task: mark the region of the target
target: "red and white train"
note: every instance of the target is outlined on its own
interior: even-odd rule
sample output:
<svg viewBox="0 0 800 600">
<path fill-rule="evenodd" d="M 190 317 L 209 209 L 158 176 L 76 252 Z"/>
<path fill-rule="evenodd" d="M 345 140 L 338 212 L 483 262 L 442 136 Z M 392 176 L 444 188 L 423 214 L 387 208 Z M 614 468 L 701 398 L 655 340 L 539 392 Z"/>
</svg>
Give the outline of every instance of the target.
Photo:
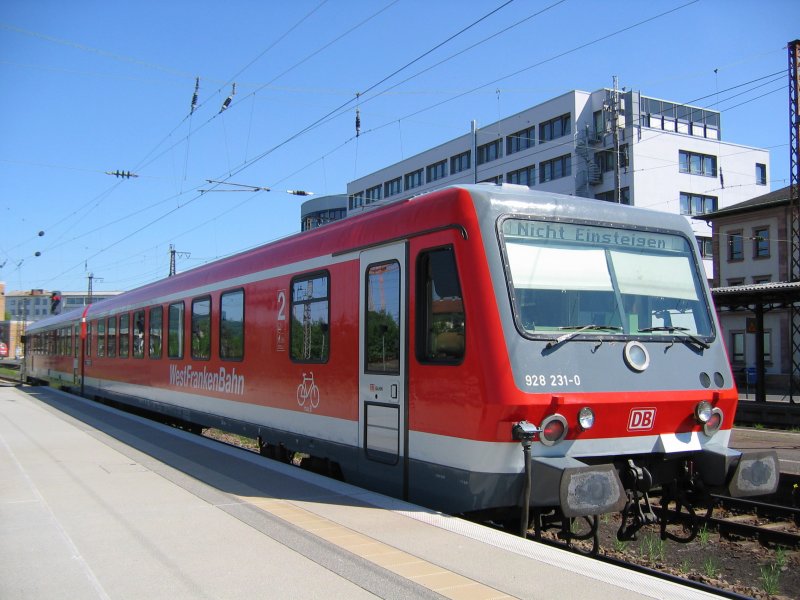
<svg viewBox="0 0 800 600">
<path fill-rule="evenodd" d="M 145 286 L 78 311 L 46 318 L 27 329 L 26 377 L 67 386 L 87 396 L 116 401 L 201 427 L 216 427 L 260 438 L 265 454 L 278 457 L 301 453 L 328 464 L 349 482 L 452 513 L 519 510 L 570 518 L 622 510 L 640 524 L 650 519 L 647 490 L 658 486 L 685 507 L 700 488 L 725 488 L 737 496 L 772 493 L 780 476 L 774 452 L 741 453 L 728 447 L 738 396 L 692 232 L 683 217 L 596 201 L 532 191 L 520 186 L 480 184 L 449 188 L 385 206 Z"/>
</svg>

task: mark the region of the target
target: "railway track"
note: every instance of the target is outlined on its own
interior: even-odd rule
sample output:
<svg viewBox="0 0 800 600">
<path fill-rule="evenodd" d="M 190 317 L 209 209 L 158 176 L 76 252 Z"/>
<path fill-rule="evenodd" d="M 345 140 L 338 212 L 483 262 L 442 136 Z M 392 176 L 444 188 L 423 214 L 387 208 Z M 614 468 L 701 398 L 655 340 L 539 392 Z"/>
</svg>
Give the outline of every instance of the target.
<svg viewBox="0 0 800 600">
<path fill-rule="evenodd" d="M 780 505 L 754 500 L 713 495 L 712 498 L 718 512 L 724 515 L 717 516 L 712 513 L 706 518 L 706 522 L 724 536 L 737 536 L 755 539 L 765 545 L 783 546 L 789 548 L 800 548 L 800 511 L 797 507 Z"/>
</svg>

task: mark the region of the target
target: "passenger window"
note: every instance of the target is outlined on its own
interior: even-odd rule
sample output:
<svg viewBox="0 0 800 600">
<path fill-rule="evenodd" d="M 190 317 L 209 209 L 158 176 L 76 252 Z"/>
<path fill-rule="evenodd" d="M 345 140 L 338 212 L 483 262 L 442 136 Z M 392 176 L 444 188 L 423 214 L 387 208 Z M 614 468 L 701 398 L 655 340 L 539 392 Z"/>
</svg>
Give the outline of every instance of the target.
<svg viewBox="0 0 800 600">
<path fill-rule="evenodd" d="M 107 322 L 107 356 L 112 358 L 116 356 L 116 352 L 117 348 L 116 343 L 116 317 L 108 317 Z"/>
<path fill-rule="evenodd" d="M 223 293 L 220 300 L 220 344 L 219 348 L 220 358 L 224 360 L 242 360 L 244 352 L 244 290 L 239 290 L 231 292 Z"/>
<path fill-rule="evenodd" d="M 152 359 L 160 359 L 162 352 L 162 335 L 163 309 L 161 306 L 150 309 L 149 332 L 149 357 Z"/>
<path fill-rule="evenodd" d="M 366 277 L 367 314 L 365 319 L 366 329 L 366 372 L 390 375 L 400 374 L 400 264 L 396 261 L 388 262 L 370 265 L 367 270 Z"/>
<path fill-rule="evenodd" d="M 291 358 L 296 361 L 305 362 L 327 362 L 329 355 L 329 277 L 327 273 L 321 273 L 293 280 L 292 285 L 290 335 L 291 343 Z"/>
<path fill-rule="evenodd" d="M 104 357 L 105 355 L 106 336 L 105 325 L 105 321 L 101 319 L 97 321 L 97 357 Z"/>
<path fill-rule="evenodd" d="M 420 362 L 431 363 L 459 364 L 465 355 L 465 316 L 458 274 L 452 246 L 421 253 L 418 260 L 418 314 L 417 357 Z"/>
<path fill-rule="evenodd" d="M 184 344 L 184 302 L 179 302 L 169 305 L 168 314 L 168 357 L 175 359 L 182 359 L 184 352 L 183 348 Z"/>
<path fill-rule="evenodd" d="M 211 338 L 210 334 L 211 328 L 211 302 L 210 298 L 197 299 L 192 301 L 191 349 L 192 358 L 204 360 L 210 359 Z"/>
<path fill-rule="evenodd" d="M 132 354 L 134 358 L 143 358 L 144 354 L 144 333 L 145 329 L 144 316 L 144 310 L 133 312 L 133 327 Z"/>
<path fill-rule="evenodd" d="M 130 315 L 127 313 L 119 317 L 119 358 L 128 358 L 129 354 L 130 337 L 129 332 L 129 325 Z"/>
</svg>

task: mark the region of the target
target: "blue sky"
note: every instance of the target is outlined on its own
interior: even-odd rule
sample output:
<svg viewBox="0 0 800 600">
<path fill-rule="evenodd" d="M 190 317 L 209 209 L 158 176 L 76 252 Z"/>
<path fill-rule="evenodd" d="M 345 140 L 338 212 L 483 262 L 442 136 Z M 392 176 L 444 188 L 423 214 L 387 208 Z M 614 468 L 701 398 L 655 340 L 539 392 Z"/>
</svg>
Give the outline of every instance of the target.
<svg viewBox="0 0 800 600">
<path fill-rule="evenodd" d="M 0 127 L 0 277 L 10 289 L 85 290 L 92 272 L 95 291 L 131 289 L 167 275 L 169 244 L 191 256 L 178 258 L 179 271 L 297 232 L 301 201 L 284 190 L 301 189 L 320 195 L 346 192 L 346 182 L 467 132 L 473 119 L 482 126 L 573 89 L 591 91 L 610 86 L 615 74 L 621 86 L 652 96 L 721 110 L 723 140 L 771 149 L 770 188 L 787 186 L 789 165 L 787 42 L 800 36 L 800 4 L 794 0 L 667 0 L 662 2 L 565 0 L 347 0 L 111 1 L 4 0 L 0 5 L 0 89 L 4 90 Z M 271 192 L 203 193 L 208 179 L 268 187 Z M 134 172 L 139 177 L 124 179 L 105 174 L 116 170 Z M 361 114 L 361 135 L 355 139 L 355 106 Z M 235 81 L 237 87 L 227 110 L 219 112 Z M 190 111 L 197 76 L 200 80 L 196 110 Z"/>
</svg>

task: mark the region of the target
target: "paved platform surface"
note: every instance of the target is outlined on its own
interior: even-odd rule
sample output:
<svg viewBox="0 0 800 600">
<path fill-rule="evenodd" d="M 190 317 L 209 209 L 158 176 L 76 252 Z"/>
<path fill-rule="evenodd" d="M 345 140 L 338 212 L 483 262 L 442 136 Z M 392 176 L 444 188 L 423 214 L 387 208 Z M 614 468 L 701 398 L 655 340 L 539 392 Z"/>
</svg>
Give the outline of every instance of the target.
<svg viewBox="0 0 800 600">
<path fill-rule="evenodd" d="M 0 599 L 181 598 L 453 598 L 457 599 L 546 598 L 570 599 L 711 598 L 708 594 L 661 581 L 421 508 L 147 421 L 52 389 L 0 387 Z"/>
</svg>

